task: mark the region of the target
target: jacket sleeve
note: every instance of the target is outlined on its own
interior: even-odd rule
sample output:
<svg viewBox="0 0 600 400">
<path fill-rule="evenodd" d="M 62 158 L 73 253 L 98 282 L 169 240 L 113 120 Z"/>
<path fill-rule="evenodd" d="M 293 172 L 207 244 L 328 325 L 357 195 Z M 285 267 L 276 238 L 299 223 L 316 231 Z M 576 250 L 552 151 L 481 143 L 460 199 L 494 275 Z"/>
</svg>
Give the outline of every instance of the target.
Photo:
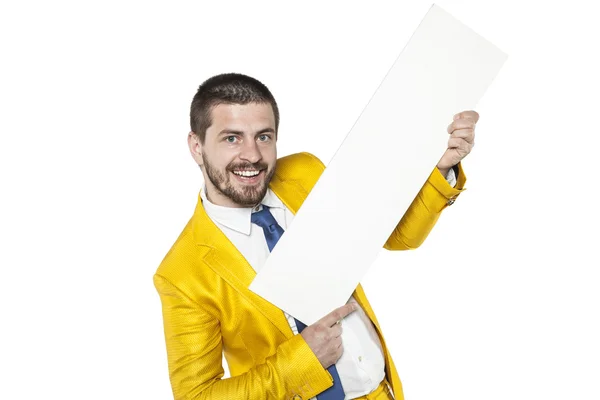
<svg viewBox="0 0 600 400">
<path fill-rule="evenodd" d="M 384 248 L 390 250 L 403 250 L 414 249 L 420 246 L 427 237 L 444 209 L 451 204 L 464 189 L 466 178 L 460 162 L 457 166 L 456 183 L 455 187 L 451 187 L 438 169 L 434 168 L 427 180 L 394 230 L 385 243 Z M 317 179 L 326 167 L 317 157 L 309 153 L 303 153 L 312 160 L 311 169 L 317 171 Z M 313 182 L 308 190 L 312 189 Z"/>
<path fill-rule="evenodd" d="M 211 399 L 215 400 L 292 399 L 297 395 L 304 399 L 309 399 L 331 386 L 333 381 L 330 374 L 321 364 L 301 335 L 296 335 L 281 344 L 274 354 L 266 358 L 265 362 L 255 366 L 243 374 L 223 380 L 222 354 L 223 346 L 219 321 L 164 277 L 156 273 L 154 283 L 162 302 L 163 318 L 168 360 L 169 375 L 175 400 L 190 400 Z"/>
<path fill-rule="evenodd" d="M 456 166 L 458 167 L 457 182 L 455 188 L 451 187 L 436 167 L 433 171 L 384 245 L 384 248 L 390 250 L 401 250 L 414 249 L 420 246 L 427 237 L 444 209 L 451 204 L 464 189 L 466 178 L 460 163 Z"/>
</svg>

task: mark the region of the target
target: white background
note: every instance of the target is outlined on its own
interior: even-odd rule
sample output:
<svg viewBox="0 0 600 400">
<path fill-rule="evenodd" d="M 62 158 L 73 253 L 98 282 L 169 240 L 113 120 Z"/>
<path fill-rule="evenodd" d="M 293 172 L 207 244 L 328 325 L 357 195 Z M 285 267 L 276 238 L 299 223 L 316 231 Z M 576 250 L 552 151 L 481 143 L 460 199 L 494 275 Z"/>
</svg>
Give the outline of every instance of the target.
<svg viewBox="0 0 600 400">
<path fill-rule="evenodd" d="M 168 377 L 159 298 L 151 282 L 154 271 L 193 212 L 202 175 L 186 150 L 189 104 L 200 82 L 221 72 L 241 72 L 262 80 L 274 93 L 281 111 L 279 156 L 308 150 L 328 162 L 430 6 L 430 1 L 392 2 L 305 2 L 286 5 L 273 2 L 119 2 L 14 1 L 0 5 L 1 72 L 0 77 L 0 398 L 172 399 Z M 469 188 L 443 215 L 423 247 L 413 252 L 383 252 L 363 282 L 404 382 L 406 399 L 600 399 L 600 298 L 596 241 L 600 222 L 597 199 L 599 81 L 598 38 L 600 32 L 594 2 L 441 1 L 437 4 L 510 55 L 508 61 L 476 109 L 482 117 L 476 128 L 476 147 L 464 162 Z M 357 181 L 368 204 L 368 184 Z M 403 134 L 402 126 L 390 126 L 390 134 Z M 357 168 L 368 168 L 358 157 Z"/>
</svg>

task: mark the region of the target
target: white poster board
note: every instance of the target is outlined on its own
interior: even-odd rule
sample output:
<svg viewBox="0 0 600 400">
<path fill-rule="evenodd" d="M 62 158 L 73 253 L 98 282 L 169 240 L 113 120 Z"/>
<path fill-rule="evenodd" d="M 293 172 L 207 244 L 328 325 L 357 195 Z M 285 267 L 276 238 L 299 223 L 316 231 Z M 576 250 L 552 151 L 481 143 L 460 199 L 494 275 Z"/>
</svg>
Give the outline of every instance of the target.
<svg viewBox="0 0 600 400">
<path fill-rule="evenodd" d="M 250 286 L 251 290 L 308 325 L 313 323 L 346 302 L 445 151 L 449 136 L 446 129 L 454 114 L 474 108 L 503 65 L 507 55 L 439 7 L 433 5 L 365 108 L 266 262 Z"/>
</svg>

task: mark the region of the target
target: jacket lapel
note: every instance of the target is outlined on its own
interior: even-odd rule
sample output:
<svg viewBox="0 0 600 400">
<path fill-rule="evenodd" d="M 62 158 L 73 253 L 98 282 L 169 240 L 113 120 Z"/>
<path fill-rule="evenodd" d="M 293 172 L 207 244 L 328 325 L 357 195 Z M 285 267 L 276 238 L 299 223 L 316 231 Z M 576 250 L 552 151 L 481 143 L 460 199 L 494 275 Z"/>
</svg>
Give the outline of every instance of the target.
<svg viewBox="0 0 600 400">
<path fill-rule="evenodd" d="M 225 237 L 228 242 L 226 246 L 213 247 L 207 254 L 204 259 L 205 263 L 218 274 L 245 298 L 256 307 L 256 309 L 268 319 L 283 333 L 286 338 L 292 337 L 293 333 L 282 310 L 248 289 L 250 284 L 256 275 L 255 271 L 230 241 Z"/>
<path fill-rule="evenodd" d="M 255 271 L 239 251 L 227 237 L 214 223 L 207 214 L 202 204 L 201 196 L 198 196 L 198 201 L 193 219 L 193 230 L 196 243 L 200 246 L 204 246 L 210 249 L 203 258 L 204 262 L 261 312 L 267 318 L 288 338 L 292 337 L 293 333 L 282 310 L 248 289 L 250 284 L 256 275 Z M 287 182 L 273 176 L 270 186 L 273 191 L 291 211 L 295 214 L 302 203 L 307 194 L 300 185 L 293 181 Z"/>
</svg>

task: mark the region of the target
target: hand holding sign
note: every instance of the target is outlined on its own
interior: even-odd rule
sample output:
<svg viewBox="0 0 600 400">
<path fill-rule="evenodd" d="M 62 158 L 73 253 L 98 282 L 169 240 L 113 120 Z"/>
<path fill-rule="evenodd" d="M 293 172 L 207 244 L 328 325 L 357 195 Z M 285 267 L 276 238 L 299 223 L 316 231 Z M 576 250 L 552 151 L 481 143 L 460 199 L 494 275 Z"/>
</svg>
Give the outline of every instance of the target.
<svg viewBox="0 0 600 400">
<path fill-rule="evenodd" d="M 444 154 L 438 163 L 437 166 L 443 174 L 450 168 L 456 165 L 469 154 L 474 146 L 475 126 L 479 119 L 479 113 L 472 111 L 464 111 L 454 116 L 454 121 L 448 126 L 447 130 L 450 135 L 448 142 L 448 147 Z"/>
</svg>

